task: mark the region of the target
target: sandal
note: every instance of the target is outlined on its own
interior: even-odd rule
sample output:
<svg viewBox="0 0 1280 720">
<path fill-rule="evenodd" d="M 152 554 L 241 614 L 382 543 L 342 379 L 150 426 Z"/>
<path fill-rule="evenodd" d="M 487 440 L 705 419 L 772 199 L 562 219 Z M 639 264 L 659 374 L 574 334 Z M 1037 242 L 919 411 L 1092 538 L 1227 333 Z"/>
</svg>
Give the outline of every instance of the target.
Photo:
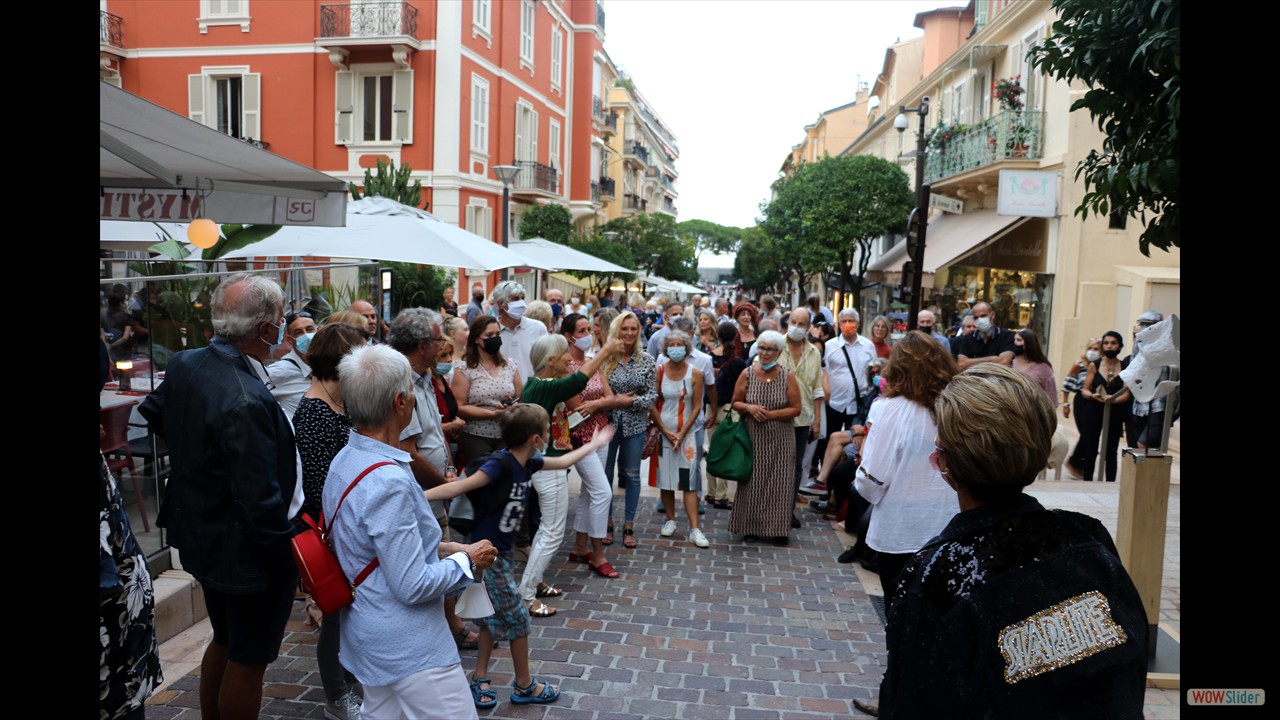
<svg viewBox="0 0 1280 720">
<path fill-rule="evenodd" d="M 589 569 L 599 575 L 609 579 L 616 579 L 620 577 L 620 575 L 609 562 L 606 561 L 596 565 L 589 564 Z"/>
<path fill-rule="evenodd" d="M 545 583 L 539 583 L 537 587 L 535 597 L 539 598 L 554 597 L 559 597 L 563 595 L 563 591 Z"/>
<path fill-rule="evenodd" d="M 713 494 L 708 493 L 703 497 L 704 502 L 712 504 L 716 504 L 716 500 Z"/>
<path fill-rule="evenodd" d="M 602 545 L 607 546 L 613 544 L 614 540 L 613 536 L 614 534 L 614 527 L 612 522 L 610 522 L 607 527 L 606 535 L 602 540 Z"/>
<path fill-rule="evenodd" d="M 556 701 L 560 694 L 559 688 L 551 684 L 539 681 L 535 676 L 527 687 L 521 688 L 513 678 L 512 685 L 511 702 L 517 704 L 544 704 Z M 540 683 L 543 690 L 535 695 L 534 690 Z"/>
<path fill-rule="evenodd" d="M 492 680 L 488 677 L 482 677 L 473 679 L 469 684 L 475 706 L 481 709 L 493 708 L 497 703 L 497 699 L 496 692 L 488 687 L 481 688 L 481 685 L 490 685 Z"/>
<path fill-rule="evenodd" d="M 733 502 L 727 498 L 722 500 L 718 500 L 714 502 L 714 506 L 718 509 L 727 509 L 731 510 L 733 507 Z"/>
<path fill-rule="evenodd" d="M 454 634 L 455 641 L 459 650 L 463 650 L 478 649 L 479 634 L 471 632 L 464 626 L 458 632 Z"/>
<path fill-rule="evenodd" d="M 634 536 L 634 532 L 633 528 L 623 528 L 623 534 L 624 538 L 623 541 L 624 547 L 631 549 L 635 549 L 638 544 Z"/>
<path fill-rule="evenodd" d="M 528 604 L 528 610 L 529 614 L 534 617 L 549 617 L 555 615 L 557 611 L 556 609 L 543 603 L 535 601 L 535 602 Z"/>
<path fill-rule="evenodd" d="M 570 562 L 582 562 L 590 564 L 593 555 L 589 552 L 581 554 L 571 551 L 568 554 L 568 558 Z"/>
</svg>

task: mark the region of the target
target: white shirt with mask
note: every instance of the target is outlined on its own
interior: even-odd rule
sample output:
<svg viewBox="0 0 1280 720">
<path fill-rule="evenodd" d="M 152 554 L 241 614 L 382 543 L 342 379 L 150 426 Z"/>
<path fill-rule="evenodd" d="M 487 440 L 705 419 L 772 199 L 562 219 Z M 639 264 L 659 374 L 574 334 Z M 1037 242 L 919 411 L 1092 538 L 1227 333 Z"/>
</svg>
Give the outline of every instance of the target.
<svg viewBox="0 0 1280 720">
<path fill-rule="evenodd" d="M 522 316 L 517 327 L 513 330 L 508 328 L 499 316 L 500 331 L 499 336 L 502 340 L 501 354 L 515 360 L 523 382 L 527 380 L 534 375 L 531 357 L 532 344 L 539 338 L 548 333 L 545 324 Z"/>
<path fill-rule="evenodd" d="M 828 406 L 839 412 L 847 414 L 858 414 L 856 399 L 869 391 L 866 376 L 867 365 L 876 357 L 876 351 L 871 341 L 862 335 L 855 335 L 851 342 L 842 335 L 838 335 L 825 343 L 824 365 L 827 369 L 831 393 L 827 400 Z"/>
</svg>

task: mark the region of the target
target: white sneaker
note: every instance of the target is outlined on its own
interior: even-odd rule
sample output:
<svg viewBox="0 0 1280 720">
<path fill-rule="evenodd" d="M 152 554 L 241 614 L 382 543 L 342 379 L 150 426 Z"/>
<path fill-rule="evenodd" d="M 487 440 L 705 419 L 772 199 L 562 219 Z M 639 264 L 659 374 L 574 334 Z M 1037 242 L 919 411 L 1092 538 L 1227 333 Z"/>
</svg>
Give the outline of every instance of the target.
<svg viewBox="0 0 1280 720">
<path fill-rule="evenodd" d="M 362 700 L 354 691 L 348 691 L 335 702 L 326 702 L 323 715 L 327 720 L 360 720 Z"/>
<path fill-rule="evenodd" d="M 709 547 L 709 541 L 700 529 L 694 528 L 688 534 L 687 539 L 698 547 L 703 548 Z"/>
<path fill-rule="evenodd" d="M 673 520 L 668 520 L 663 526 L 659 534 L 664 537 L 670 537 L 676 532 L 676 522 Z"/>
</svg>

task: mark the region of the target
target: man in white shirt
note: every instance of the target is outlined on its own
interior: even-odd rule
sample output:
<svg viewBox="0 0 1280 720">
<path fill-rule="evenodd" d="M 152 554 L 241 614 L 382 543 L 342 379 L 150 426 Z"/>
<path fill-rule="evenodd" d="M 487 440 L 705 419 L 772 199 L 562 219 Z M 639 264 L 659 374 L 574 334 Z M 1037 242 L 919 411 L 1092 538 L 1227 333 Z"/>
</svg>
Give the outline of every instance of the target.
<svg viewBox="0 0 1280 720">
<path fill-rule="evenodd" d="M 683 316 L 683 307 L 681 303 L 674 301 L 666 305 L 663 311 L 664 317 L 664 324 L 652 334 L 647 344 L 646 350 L 650 356 L 656 360 L 663 354 L 662 350 L 665 344 L 665 339 L 670 330 L 673 319 Z"/>
<path fill-rule="evenodd" d="M 492 296 L 492 305 L 497 310 L 503 354 L 514 359 L 516 363 L 523 382 L 534 375 L 534 371 L 531 356 L 533 342 L 548 332 L 544 324 L 524 317 L 526 292 L 524 286 L 518 282 L 509 280 L 501 283 L 494 290 Z"/>
<path fill-rule="evenodd" d="M 866 374 L 867 365 L 877 356 L 874 347 L 869 339 L 858 334 L 860 319 L 859 313 L 853 308 L 843 308 L 838 315 L 840 335 L 825 342 L 824 365 L 827 371 L 830 394 L 826 400 L 825 410 L 828 436 L 853 425 L 864 424 L 868 408 L 862 406 L 864 396 L 870 391 Z M 828 439 L 822 438 L 814 449 L 814 464 L 824 455 Z"/>
<path fill-rule="evenodd" d="M 266 368 L 270 381 L 269 389 L 281 406 L 287 416 L 291 419 L 300 401 L 311 385 L 311 369 L 303 358 L 311 340 L 317 332 L 317 326 L 309 312 L 304 311 L 286 313 L 286 338 L 285 343 L 290 349 L 284 356 Z"/>
<path fill-rule="evenodd" d="M 696 343 L 692 351 L 686 359 L 687 363 L 702 373 L 704 386 L 712 408 L 709 415 L 704 404 L 694 423 L 695 433 L 695 457 L 691 481 L 698 496 L 699 515 L 705 512 L 704 504 L 702 464 L 705 445 L 707 417 L 717 417 L 719 406 L 715 385 L 715 373 L 711 356 L 697 349 Z M 694 338 L 694 324 L 689 318 L 681 315 L 668 319 L 666 330 L 679 330 Z M 660 352 L 655 358 L 656 365 L 660 367 L 670 360 L 665 353 Z"/>
</svg>

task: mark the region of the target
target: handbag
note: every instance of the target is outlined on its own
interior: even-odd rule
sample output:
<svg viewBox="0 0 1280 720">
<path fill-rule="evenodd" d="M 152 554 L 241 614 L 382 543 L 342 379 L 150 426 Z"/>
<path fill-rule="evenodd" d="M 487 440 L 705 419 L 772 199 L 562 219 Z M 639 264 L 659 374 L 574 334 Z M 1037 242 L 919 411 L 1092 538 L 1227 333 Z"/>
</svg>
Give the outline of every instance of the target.
<svg viewBox="0 0 1280 720">
<path fill-rule="evenodd" d="M 457 598 L 455 608 L 455 614 L 461 619 L 475 619 L 489 617 L 495 613 L 494 607 L 488 595 L 485 582 L 477 580 L 467 586 Z"/>
<path fill-rule="evenodd" d="M 376 557 L 358 574 L 353 582 L 348 582 L 330 542 L 334 522 L 345 498 L 366 475 L 376 468 L 395 463 L 384 461 L 370 466 L 354 479 L 343 494 L 327 527 L 322 510 L 318 523 L 308 514 L 302 514 L 302 520 L 309 527 L 297 534 L 291 540 L 293 555 L 298 568 L 303 589 L 311 596 L 316 605 L 326 615 L 336 612 L 354 602 L 355 590 L 380 563 Z"/>
<path fill-rule="evenodd" d="M 642 459 L 651 458 L 657 455 L 660 444 L 661 437 L 661 433 L 656 422 L 651 419 L 646 431 L 645 440 L 641 455 Z M 657 370 L 657 377 L 658 397 L 654 405 L 655 409 L 659 412 L 661 412 L 663 401 L 661 390 L 663 379 L 663 367 L 659 366 Z"/>
<path fill-rule="evenodd" d="M 711 441 L 706 457 L 706 470 L 708 474 L 720 478 L 744 483 L 750 479 L 753 463 L 753 447 L 745 422 L 740 419 L 733 419 L 739 414 L 734 411 L 729 413 L 716 429 Z"/>
</svg>

